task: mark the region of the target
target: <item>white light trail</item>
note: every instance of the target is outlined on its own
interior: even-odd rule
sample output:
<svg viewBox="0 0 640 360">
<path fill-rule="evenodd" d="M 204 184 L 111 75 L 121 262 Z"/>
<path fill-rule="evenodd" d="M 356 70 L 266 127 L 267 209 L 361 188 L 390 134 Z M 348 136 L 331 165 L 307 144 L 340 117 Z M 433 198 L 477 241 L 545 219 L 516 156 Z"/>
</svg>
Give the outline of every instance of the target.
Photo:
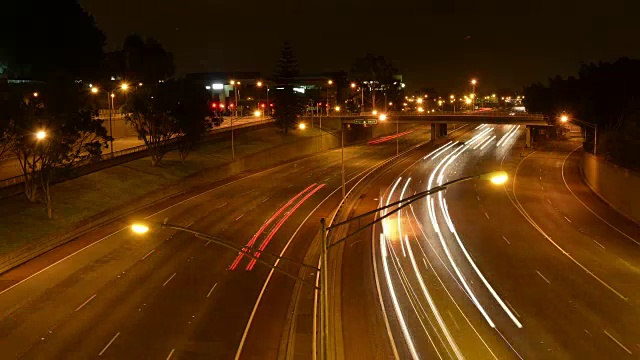
<svg viewBox="0 0 640 360">
<path fill-rule="evenodd" d="M 451 142 L 451 143 L 447 145 L 440 148 L 441 150 L 436 153 L 432 158 L 432 160 L 434 160 L 444 152 L 456 144 L 458 142 Z M 424 158 L 422 159 L 427 159 L 431 153 Z"/>
<path fill-rule="evenodd" d="M 480 150 L 484 149 L 490 142 L 497 138 L 498 137 L 494 135 L 494 136 L 489 139 L 485 144 L 480 147 Z"/>
<path fill-rule="evenodd" d="M 510 125 L 508 128 L 507 132 L 504 134 L 498 142 L 496 146 L 500 146 L 505 140 L 506 138 L 511 132 L 515 127 L 516 126 Z"/>
<path fill-rule="evenodd" d="M 402 178 L 403 177 L 399 177 L 396 181 L 392 187 L 387 199 L 387 201 L 385 205 L 389 205 L 391 201 L 392 196 L 395 191 L 396 188 L 400 182 Z M 385 235 L 385 236 L 389 236 L 387 223 L 387 219 L 385 217 L 382 222 L 383 231 Z M 384 214 L 385 216 L 388 212 L 388 208 L 384 210 Z"/>
<path fill-rule="evenodd" d="M 435 153 L 439 151 L 443 148 L 453 143 L 453 141 L 449 141 L 449 142 L 434 150 L 423 158 L 424 159 L 426 159 Z"/>
<path fill-rule="evenodd" d="M 388 265 L 388 260 L 386 246 L 387 246 L 384 234 L 380 234 L 380 244 L 381 252 L 383 263 L 383 267 L 389 291 L 397 318 L 400 324 L 401 329 L 406 342 L 409 348 L 409 350 L 413 359 L 419 359 L 419 357 L 405 321 L 403 314 L 396 296 L 394 287 L 391 278 Z"/>
<path fill-rule="evenodd" d="M 515 129 L 507 138 L 502 144 L 502 147 L 504 147 L 509 140 L 516 134 L 519 129 L 520 125 L 518 125 Z"/>
<path fill-rule="evenodd" d="M 456 355 L 458 359 L 464 359 L 464 357 L 460 351 L 455 341 L 451 335 L 436 306 L 425 284 L 424 283 L 422 275 L 415 260 L 415 258 L 410 244 L 408 240 L 408 236 L 405 235 L 406 246 L 408 250 L 410 259 L 420 285 L 422 291 L 435 317 L 447 340 Z"/>
<path fill-rule="evenodd" d="M 402 218 L 401 214 L 402 210 L 400 208 L 397 213 L 398 231 L 398 237 L 401 243 L 402 253 L 403 251 L 403 256 L 406 257 L 406 252 L 405 248 L 404 243 L 402 240 L 402 233 L 401 226 Z M 399 201 L 400 200 L 404 199 L 404 194 L 412 178 L 408 178 L 401 192 Z M 399 207 L 402 205 L 401 203 L 397 206 Z"/>
<path fill-rule="evenodd" d="M 462 250 L 465 256 L 478 276 L 482 281 L 485 286 L 499 304 L 511 319 L 518 328 L 522 328 L 522 325 L 485 278 L 471 257 L 466 248 L 462 242 L 456 230 L 448 211 L 447 200 L 441 199 L 442 204 L 441 209 L 444 216 L 449 229 L 456 239 L 459 246 Z"/>
</svg>

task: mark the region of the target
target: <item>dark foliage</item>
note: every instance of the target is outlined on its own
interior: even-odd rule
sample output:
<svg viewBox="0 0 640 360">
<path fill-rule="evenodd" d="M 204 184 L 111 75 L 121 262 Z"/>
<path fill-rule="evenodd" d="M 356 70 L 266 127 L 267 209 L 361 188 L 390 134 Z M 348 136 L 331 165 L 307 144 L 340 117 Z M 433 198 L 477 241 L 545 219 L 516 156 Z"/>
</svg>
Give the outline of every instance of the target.
<svg viewBox="0 0 640 360">
<path fill-rule="evenodd" d="M 0 24 L 0 76 L 46 80 L 63 77 L 74 79 L 86 79 L 96 74 L 103 57 L 103 47 L 105 43 L 105 35 L 96 27 L 93 17 L 83 10 L 77 0 L 9 0 L 5 5 L 3 1 L 3 15 Z"/>
<path fill-rule="evenodd" d="M 274 116 L 276 125 L 283 129 L 284 133 L 287 134 L 289 129 L 296 127 L 298 116 L 303 112 L 303 103 L 301 98 L 293 91 L 295 77 L 297 77 L 299 73 L 297 60 L 289 43 L 285 42 L 283 46 L 280 58 L 277 63 L 274 77 L 276 81 L 283 89 L 276 92 L 276 96 L 274 102 Z"/>
<path fill-rule="evenodd" d="M 640 60 L 621 58 L 612 63 L 585 64 L 581 66 L 578 77 L 563 78 L 559 76 L 550 78 L 548 86 L 538 83 L 525 87 L 525 104 L 529 111 L 546 113 L 555 122 L 563 113 L 569 116 L 598 126 L 598 152 L 616 162 L 629 167 L 640 168 L 640 160 L 637 156 L 640 145 L 638 134 L 640 115 L 640 66 Z M 587 127 L 589 150 L 593 149 L 594 131 Z"/>
</svg>

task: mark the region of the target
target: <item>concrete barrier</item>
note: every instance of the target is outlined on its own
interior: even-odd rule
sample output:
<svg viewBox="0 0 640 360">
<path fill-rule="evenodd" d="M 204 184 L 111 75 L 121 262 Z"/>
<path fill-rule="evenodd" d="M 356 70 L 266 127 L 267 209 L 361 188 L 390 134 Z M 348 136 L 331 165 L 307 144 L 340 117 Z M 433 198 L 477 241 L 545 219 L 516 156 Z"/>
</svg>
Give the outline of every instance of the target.
<svg viewBox="0 0 640 360">
<path fill-rule="evenodd" d="M 602 159 L 594 157 L 592 154 L 584 152 L 581 161 L 581 170 L 584 181 L 591 189 L 595 193 L 608 204 L 633 221 L 640 224 L 640 174 L 631 170 L 621 167 Z"/>
</svg>

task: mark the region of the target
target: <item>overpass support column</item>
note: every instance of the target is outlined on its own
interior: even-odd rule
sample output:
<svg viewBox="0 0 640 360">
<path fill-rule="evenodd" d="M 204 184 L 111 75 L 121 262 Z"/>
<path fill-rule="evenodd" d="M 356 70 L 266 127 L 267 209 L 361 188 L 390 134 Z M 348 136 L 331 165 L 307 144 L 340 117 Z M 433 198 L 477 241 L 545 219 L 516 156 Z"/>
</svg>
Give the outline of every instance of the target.
<svg viewBox="0 0 640 360">
<path fill-rule="evenodd" d="M 448 124 L 444 123 L 446 124 L 439 124 L 440 128 L 439 134 L 441 137 L 445 137 L 447 136 L 447 132 Z"/>
<path fill-rule="evenodd" d="M 527 126 L 526 125 L 525 135 L 526 137 L 525 142 L 525 146 L 526 148 L 530 148 L 531 146 L 531 127 Z"/>
<path fill-rule="evenodd" d="M 432 141 L 436 140 L 439 136 L 438 129 L 439 131 L 438 125 L 440 124 L 432 123 L 431 124 L 431 139 Z"/>
</svg>

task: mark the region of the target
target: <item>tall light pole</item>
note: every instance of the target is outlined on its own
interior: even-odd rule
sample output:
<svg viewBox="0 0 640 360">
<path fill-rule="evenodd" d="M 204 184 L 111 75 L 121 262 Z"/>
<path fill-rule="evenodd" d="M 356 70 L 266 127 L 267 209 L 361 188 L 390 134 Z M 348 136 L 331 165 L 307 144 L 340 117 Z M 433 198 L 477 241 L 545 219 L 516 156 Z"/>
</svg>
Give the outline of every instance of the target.
<svg viewBox="0 0 640 360">
<path fill-rule="evenodd" d="M 114 107 L 115 89 L 110 91 L 102 90 L 95 86 L 91 86 L 91 93 L 96 94 L 100 92 L 100 91 L 104 92 L 107 96 L 107 101 L 109 109 L 109 125 L 110 147 L 110 151 L 112 158 L 114 151 L 113 143 L 114 137 L 113 138 L 112 116 L 113 109 Z M 126 83 L 122 83 L 117 87 L 124 91 L 128 91 L 129 85 Z"/>
<path fill-rule="evenodd" d="M 416 201 L 428 196 L 444 190 L 452 185 L 474 179 L 488 180 L 497 185 L 503 184 L 507 181 L 508 177 L 507 173 L 503 171 L 497 171 L 478 175 L 464 177 L 451 181 L 384 206 L 378 208 L 330 226 L 327 226 L 325 218 L 320 219 L 321 227 L 321 239 L 320 294 L 321 338 L 320 359 L 325 360 L 327 352 L 327 340 L 330 328 L 329 324 L 328 291 L 328 279 L 329 277 L 327 256 L 330 249 L 342 243 L 361 231 L 374 225 Z M 342 238 L 330 243 L 328 239 L 329 231 L 369 216 L 374 215 L 385 209 L 392 207 L 397 207 L 382 216 L 360 227 L 356 230 Z"/>
<path fill-rule="evenodd" d="M 256 85 L 258 88 L 262 88 L 264 85 L 266 88 L 266 107 L 269 112 L 267 115 L 268 117 L 270 114 L 269 96 L 269 87 L 267 82 L 263 83 L 262 81 L 258 81 Z M 264 110 L 263 113 L 264 115 Z"/>
<path fill-rule="evenodd" d="M 472 96 L 473 94 L 472 100 L 473 102 L 472 107 L 472 111 L 475 110 L 475 87 L 477 83 L 477 81 L 476 79 L 472 79 L 471 81 L 472 87 Z"/>
<path fill-rule="evenodd" d="M 237 117 L 238 105 L 238 98 L 239 94 L 236 85 L 240 85 L 240 82 L 236 82 L 235 80 L 231 80 L 230 83 L 233 87 L 234 91 L 235 105 L 235 117 Z M 230 123 L 231 141 L 232 157 L 232 161 L 235 161 L 235 154 L 234 133 L 234 129 L 233 124 L 234 116 L 232 116 L 231 119 Z"/>
<path fill-rule="evenodd" d="M 574 118 L 570 118 L 570 117 L 566 115 L 562 115 L 559 120 L 564 123 L 569 122 L 576 122 L 592 128 L 594 129 L 594 148 L 593 152 L 594 156 L 597 156 L 597 136 L 598 128 L 597 124 L 592 123 Z"/>
<path fill-rule="evenodd" d="M 329 108 L 330 104 L 329 99 L 329 86 L 333 85 L 333 80 L 329 79 L 327 83 L 327 89 L 326 105 L 325 103 L 326 109 L 326 115 L 329 116 Z"/>
<path fill-rule="evenodd" d="M 509 176 L 503 170 L 479 175 L 469 176 L 454 180 L 368 212 L 327 227 L 325 218 L 321 218 L 321 265 L 319 269 L 315 266 L 306 264 L 297 260 L 281 256 L 250 247 L 244 247 L 217 237 L 185 227 L 166 223 L 136 222 L 129 227 L 135 234 L 142 235 L 155 230 L 166 228 L 193 234 L 197 237 L 238 252 L 295 280 L 311 286 L 315 289 L 320 291 L 319 301 L 320 313 L 320 359 L 325 360 L 327 356 L 327 341 L 329 333 L 328 282 L 328 264 L 327 257 L 329 249 L 344 242 L 350 237 L 390 216 L 416 201 L 420 199 L 446 189 L 451 185 L 473 179 L 480 179 L 489 180 L 495 184 L 503 184 Z M 328 233 L 336 228 L 395 206 L 397 208 L 357 229 L 343 238 L 329 244 L 328 239 Z M 319 272 L 320 276 L 320 288 L 315 284 L 281 269 L 277 266 L 280 260 L 289 261 Z M 261 254 L 273 257 L 278 260 L 273 264 L 260 258 Z"/>
</svg>

